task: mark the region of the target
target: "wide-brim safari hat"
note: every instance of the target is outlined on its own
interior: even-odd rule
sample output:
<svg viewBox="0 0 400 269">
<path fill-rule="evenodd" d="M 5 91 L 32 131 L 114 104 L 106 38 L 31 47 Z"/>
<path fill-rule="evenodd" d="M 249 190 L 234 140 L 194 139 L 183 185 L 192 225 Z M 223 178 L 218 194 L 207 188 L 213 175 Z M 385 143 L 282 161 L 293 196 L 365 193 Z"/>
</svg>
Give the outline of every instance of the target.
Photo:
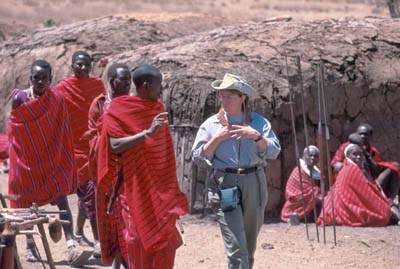
<svg viewBox="0 0 400 269">
<path fill-rule="evenodd" d="M 244 80 L 238 76 L 228 73 L 226 73 L 223 78 L 223 80 L 217 80 L 213 81 L 211 85 L 214 89 L 219 90 L 236 90 L 250 97 L 255 97 L 256 93 L 255 89 L 251 86 Z"/>
</svg>

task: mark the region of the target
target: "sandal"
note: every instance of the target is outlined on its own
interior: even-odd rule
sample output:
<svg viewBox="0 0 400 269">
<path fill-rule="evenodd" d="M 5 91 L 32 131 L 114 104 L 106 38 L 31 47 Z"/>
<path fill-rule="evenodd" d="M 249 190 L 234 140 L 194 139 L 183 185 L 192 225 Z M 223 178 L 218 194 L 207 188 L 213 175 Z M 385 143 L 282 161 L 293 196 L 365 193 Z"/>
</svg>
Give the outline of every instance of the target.
<svg viewBox="0 0 400 269">
<path fill-rule="evenodd" d="M 95 245 L 90 241 L 88 240 L 84 234 L 80 235 L 74 234 L 74 239 L 77 244 L 84 247 L 92 247 Z"/>
<path fill-rule="evenodd" d="M 84 264 L 91 256 L 93 252 L 92 251 L 84 250 L 79 250 L 74 247 L 76 246 L 70 246 L 72 247 L 68 247 L 68 261 L 71 266 L 79 266 Z"/>
</svg>

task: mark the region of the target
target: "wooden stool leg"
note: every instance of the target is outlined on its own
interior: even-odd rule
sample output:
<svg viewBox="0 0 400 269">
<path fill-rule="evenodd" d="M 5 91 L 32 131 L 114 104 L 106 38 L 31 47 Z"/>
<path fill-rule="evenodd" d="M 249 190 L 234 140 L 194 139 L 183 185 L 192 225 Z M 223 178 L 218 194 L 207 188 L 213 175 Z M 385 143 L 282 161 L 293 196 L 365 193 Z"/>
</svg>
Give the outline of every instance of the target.
<svg viewBox="0 0 400 269">
<path fill-rule="evenodd" d="M 39 232 L 40 233 L 43 245 L 48 261 L 49 265 L 51 269 L 55 269 L 56 268 L 54 262 L 47 239 L 43 224 L 44 223 L 41 223 L 37 224 Z"/>
<path fill-rule="evenodd" d="M 5 248 L 5 245 L 0 245 L 0 266 L 2 264 L 2 260 L 3 248 Z"/>
<path fill-rule="evenodd" d="M 17 269 L 22 269 L 22 266 L 19 258 L 17 246 L 15 244 L 14 249 L 14 268 Z"/>
</svg>

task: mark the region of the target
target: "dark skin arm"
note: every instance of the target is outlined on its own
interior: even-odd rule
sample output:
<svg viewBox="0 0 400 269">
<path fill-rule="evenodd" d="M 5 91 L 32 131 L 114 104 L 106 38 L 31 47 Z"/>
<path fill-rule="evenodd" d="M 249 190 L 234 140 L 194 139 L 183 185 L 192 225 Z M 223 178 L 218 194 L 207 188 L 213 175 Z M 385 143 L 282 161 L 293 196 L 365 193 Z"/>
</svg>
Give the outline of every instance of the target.
<svg viewBox="0 0 400 269">
<path fill-rule="evenodd" d="M 110 141 L 111 149 L 114 154 L 119 154 L 124 152 L 143 142 L 146 138 L 146 135 L 151 136 L 160 130 L 163 125 L 168 123 L 167 114 L 164 112 L 155 116 L 152 123 L 150 128 L 146 129 L 141 132 L 131 136 L 119 138 L 110 137 Z"/>
<path fill-rule="evenodd" d="M 17 99 L 18 97 L 17 93 L 16 95 L 13 96 L 12 101 L 12 105 L 11 103 L 12 109 L 16 109 L 20 104 Z"/>
<path fill-rule="evenodd" d="M 380 169 L 375 161 L 367 150 L 368 149 L 364 149 L 365 158 L 369 165 L 372 173 L 374 177 L 378 177 L 381 172 L 381 169 Z"/>
</svg>

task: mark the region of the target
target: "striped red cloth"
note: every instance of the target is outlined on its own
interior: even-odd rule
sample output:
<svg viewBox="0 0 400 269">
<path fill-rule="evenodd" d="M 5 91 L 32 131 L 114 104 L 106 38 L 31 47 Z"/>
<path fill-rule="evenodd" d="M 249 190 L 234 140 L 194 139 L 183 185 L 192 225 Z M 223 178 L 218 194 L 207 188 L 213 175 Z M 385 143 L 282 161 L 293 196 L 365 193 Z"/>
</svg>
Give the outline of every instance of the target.
<svg viewBox="0 0 400 269">
<path fill-rule="evenodd" d="M 98 142 L 98 138 L 100 134 L 100 129 L 97 125 L 101 116 L 102 116 L 104 111 L 107 110 L 107 106 L 105 104 L 106 98 L 106 94 L 104 93 L 95 98 L 92 103 L 89 109 L 88 130 L 85 134 L 86 137 L 89 142 L 88 165 L 90 175 L 95 181 L 97 184 L 97 162 Z"/>
<path fill-rule="evenodd" d="M 100 236 L 103 242 L 109 242 L 109 247 L 106 249 L 107 253 L 102 252 L 102 259 L 104 263 L 111 263 L 118 251 L 123 256 L 126 261 L 128 260 L 128 248 L 125 240 L 127 231 L 123 222 L 122 215 L 122 208 L 119 197 L 115 202 L 112 214 L 107 214 L 106 212 L 109 199 L 109 190 L 106 194 L 102 189 L 111 189 L 115 182 L 115 178 L 110 178 L 107 184 L 108 187 L 104 188 L 104 179 L 103 182 L 103 188 L 96 189 L 96 205 L 99 225 L 102 232 Z M 92 177 L 97 185 L 97 170 L 98 140 L 102 127 L 102 116 L 105 111 L 107 111 L 109 103 L 105 103 L 106 99 L 106 94 L 102 94 L 93 100 L 92 104 L 89 110 L 89 129 L 86 134 L 88 138 L 90 147 L 89 156 L 89 170 Z M 121 187 L 120 194 L 123 188 Z"/>
<path fill-rule="evenodd" d="M 383 162 L 381 158 L 381 155 L 378 149 L 371 145 L 370 145 L 368 150 L 370 154 L 373 159 L 381 169 L 385 169 L 388 168 L 395 171 L 400 175 L 400 168 L 397 163 L 398 162 Z M 331 162 L 332 167 L 334 163 L 339 162 L 343 162 L 345 158 L 344 150 L 350 142 L 346 142 L 342 144 L 336 152 Z"/>
<path fill-rule="evenodd" d="M 168 246 L 171 238 L 174 234 L 176 220 L 178 216 L 186 214 L 188 210 L 187 197 L 181 192 L 177 183 L 176 166 L 172 140 L 168 126 L 162 127 L 156 134 L 122 154 L 122 161 L 119 161 L 116 155 L 111 153 L 109 139 L 111 137 L 124 137 L 136 134 L 150 127 L 153 119 L 158 113 L 166 111 L 160 101 L 155 102 L 137 97 L 131 96 L 122 96 L 112 100 L 108 110 L 103 116 L 103 128 L 99 143 L 98 180 L 98 189 L 102 189 L 108 195 L 111 191 L 110 184 L 115 178 L 119 162 L 123 165 L 124 177 L 123 189 L 129 208 L 129 214 L 130 226 L 134 225 L 138 237 L 146 252 L 155 252 Z M 107 239 L 103 240 L 99 229 L 102 250 L 106 251 L 109 246 Z M 100 223 L 99 228 L 105 224 L 102 219 L 98 218 Z"/>
<path fill-rule="evenodd" d="M 74 192 L 77 184 L 76 169 L 73 154 L 73 144 L 68 111 L 63 98 L 52 89 L 48 90 L 40 97 L 22 104 L 11 111 L 9 122 L 8 135 L 10 143 L 10 161 L 9 184 L 9 193 L 21 195 L 20 199 L 16 201 L 11 200 L 11 207 L 30 207 L 32 202 L 36 202 L 40 206 L 53 202 L 61 195 L 67 195 Z"/>
<path fill-rule="evenodd" d="M 304 193 L 305 209 L 303 211 L 303 203 L 301 198 L 300 179 L 299 174 L 298 167 L 295 167 L 292 171 L 289 177 L 286 185 L 285 194 L 285 202 L 281 212 L 281 220 L 284 222 L 289 222 L 289 216 L 294 213 L 297 213 L 300 219 L 304 218 L 304 211 L 307 216 L 312 212 L 313 208 L 312 191 L 311 178 L 307 175 L 303 169 L 301 169 L 303 192 Z M 314 185 L 314 195 L 315 199 L 320 198 L 321 194 L 318 186 Z"/>
<path fill-rule="evenodd" d="M 152 251 L 150 252 L 145 250 L 142 244 L 135 225 L 131 221 L 129 206 L 126 205 L 127 201 L 126 196 L 120 194 L 122 209 L 121 213 L 124 227 L 126 228 L 122 231 L 125 241 L 127 254 L 124 250 L 121 252 L 124 258 L 128 263 L 128 268 L 155 269 L 173 269 L 175 257 L 176 249 L 183 244 L 182 239 L 176 227 L 169 238 L 168 243 L 164 248 L 158 251 Z"/>
<path fill-rule="evenodd" d="M 9 158 L 9 154 L 8 149 L 9 147 L 8 138 L 7 134 L 0 134 L 0 162 L 4 162 L 5 160 Z"/>
<path fill-rule="evenodd" d="M 388 224 L 390 219 L 391 213 L 389 202 L 376 185 L 365 177 L 358 165 L 349 162 L 345 159 L 344 166 L 340 171 L 338 175 L 337 180 L 333 186 L 334 194 L 334 209 L 335 221 L 337 225 L 356 226 L 384 226 Z M 332 225 L 333 220 L 332 215 L 332 207 L 331 194 L 329 191 L 324 201 L 325 217 L 325 225 Z M 322 224 L 322 210 L 318 220 L 318 224 Z"/>
<path fill-rule="evenodd" d="M 56 90 L 63 96 L 66 102 L 70 116 L 73 136 L 75 157 L 79 179 L 79 183 L 83 184 L 89 180 L 90 176 L 88 168 L 88 164 L 89 142 L 84 134 L 88 131 L 88 114 L 90 106 L 94 98 L 95 98 L 100 94 L 105 92 L 104 86 L 101 79 L 97 77 L 79 78 L 73 76 L 63 80 L 56 86 Z"/>
</svg>

